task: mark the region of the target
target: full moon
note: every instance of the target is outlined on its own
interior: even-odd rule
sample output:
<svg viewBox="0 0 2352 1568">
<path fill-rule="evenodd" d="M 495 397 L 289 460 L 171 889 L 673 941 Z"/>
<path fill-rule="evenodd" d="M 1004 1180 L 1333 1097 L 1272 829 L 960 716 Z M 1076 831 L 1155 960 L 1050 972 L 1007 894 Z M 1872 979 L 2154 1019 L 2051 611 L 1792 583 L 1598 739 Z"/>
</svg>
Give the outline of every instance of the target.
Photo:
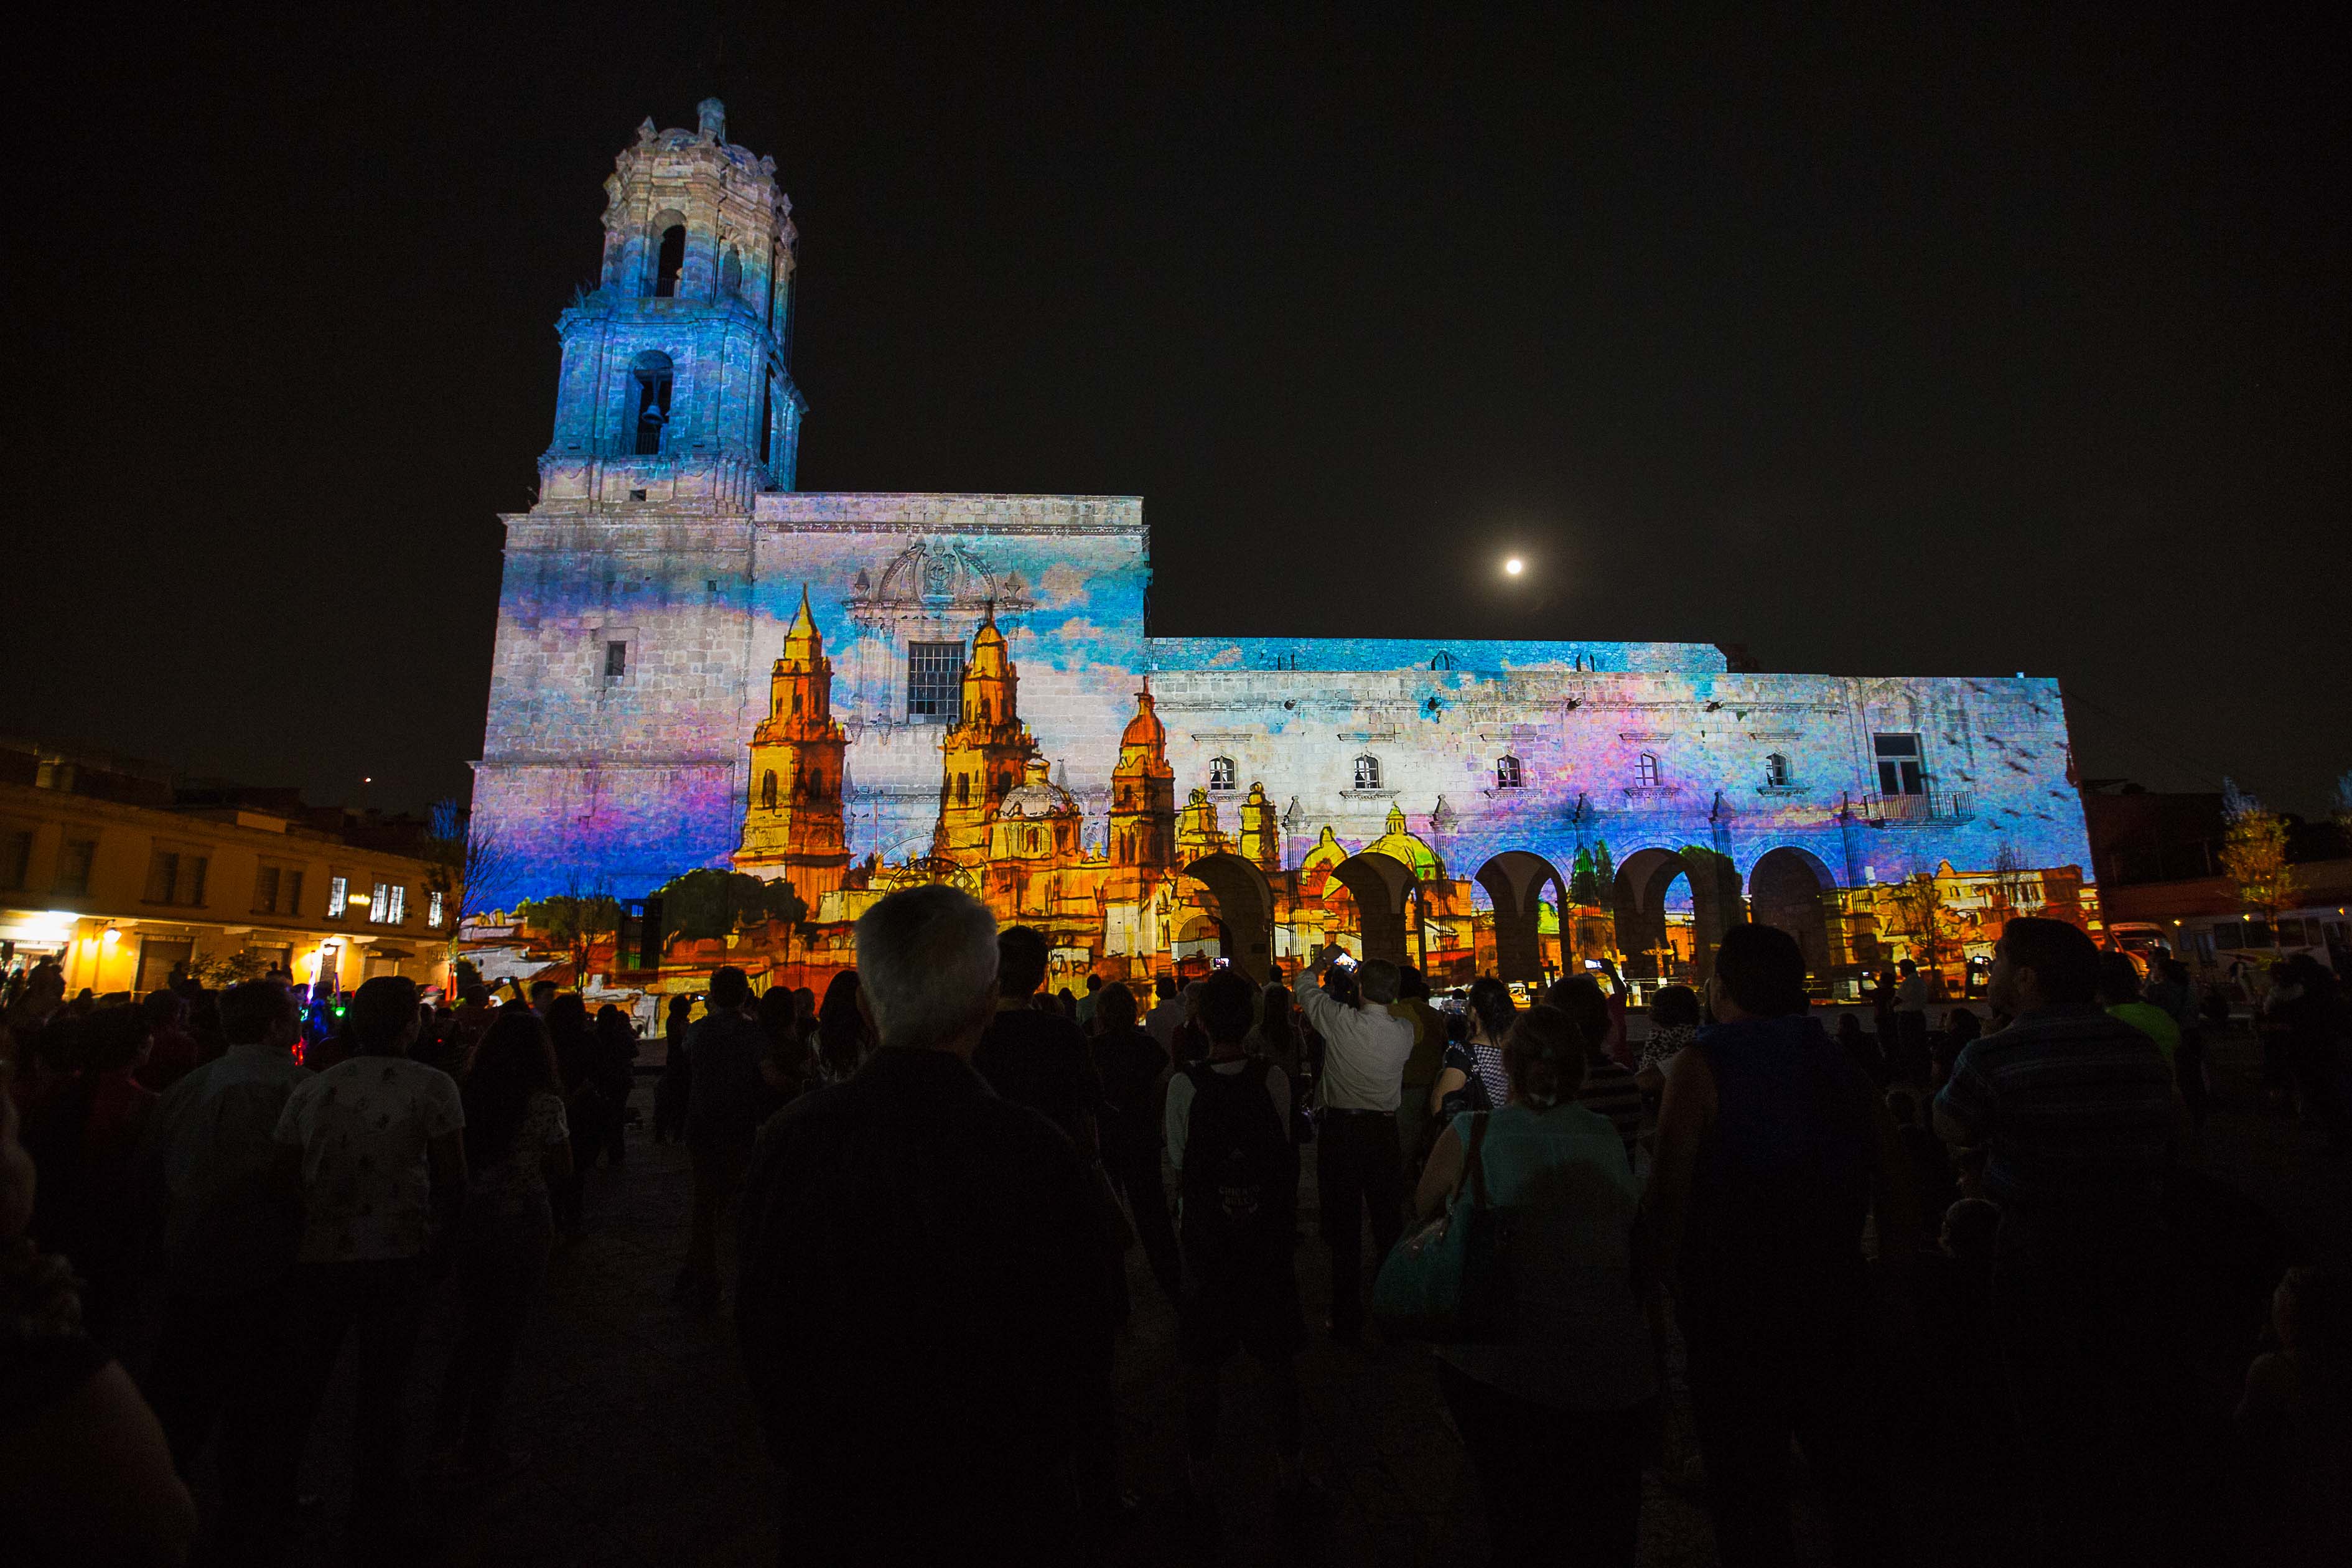
<svg viewBox="0 0 2352 1568">
<path fill-rule="evenodd" d="M 1503 562 L 1503 570 L 1507 575 L 1517 576 L 1523 574 L 1525 568 L 1523 561 L 1517 557 L 1511 557 Z"/>
</svg>

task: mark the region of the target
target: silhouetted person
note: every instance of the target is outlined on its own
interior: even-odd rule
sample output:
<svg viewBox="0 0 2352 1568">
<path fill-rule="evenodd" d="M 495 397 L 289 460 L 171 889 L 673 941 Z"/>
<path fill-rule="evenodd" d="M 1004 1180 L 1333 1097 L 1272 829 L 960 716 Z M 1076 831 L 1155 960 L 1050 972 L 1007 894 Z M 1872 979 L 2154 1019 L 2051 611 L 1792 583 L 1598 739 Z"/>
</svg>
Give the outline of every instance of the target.
<svg viewBox="0 0 2352 1568">
<path fill-rule="evenodd" d="M 751 1014 L 750 982 L 741 969 L 728 964 L 712 974 L 705 1015 L 689 1035 L 692 1076 L 686 1130 L 693 1167 L 693 1195 L 687 1258 L 675 1287 L 680 1299 L 698 1311 L 716 1311 L 721 1290 L 717 1258 L 719 1229 L 726 1211 L 739 1193 L 771 1092 L 761 1074 L 768 1037 Z"/>
<path fill-rule="evenodd" d="M 1970 1045 L 1935 1102 L 1936 1129 L 1950 1142 L 1987 1147 L 1981 1194 L 2001 1207 L 1993 1282 L 1994 1320 L 2040 1519 L 2043 1560 L 2054 1563 L 2163 1561 L 2171 1409 L 2166 1381 L 2171 1352 L 2162 1319 L 2169 1298 L 2160 1187 L 2180 1119 L 2164 1058 L 2147 1036 L 2097 1006 L 2100 952 L 2080 929 L 2060 921 L 2021 918 L 2008 921 L 1995 953 L 1987 999 L 2014 1023 Z"/>
<path fill-rule="evenodd" d="M 359 1053 L 294 1088 L 275 1131 L 284 1160 L 300 1170 L 306 1208 L 297 1280 L 306 1429 L 315 1418 L 345 1339 L 352 1339 L 358 1365 L 352 1434 L 354 1516 L 373 1528 L 395 1529 L 405 1494 L 403 1456 L 406 1384 L 420 1318 L 429 1293 L 428 1251 L 462 1205 L 466 1174 L 460 1090 L 447 1074 L 405 1058 L 421 1024 L 415 985 L 404 978 L 370 979 L 353 995 L 346 1018 Z"/>
<path fill-rule="evenodd" d="M 1179 1310 L 1179 1342 L 1184 1370 L 1188 1495 L 1204 1500 L 1218 1424 L 1220 1369 L 1239 1350 L 1246 1350 L 1260 1371 L 1271 1413 L 1282 1487 L 1295 1498 L 1304 1486 L 1303 1436 L 1295 1357 L 1305 1342 L 1305 1329 L 1292 1254 L 1299 1167 L 1288 1132 L 1290 1082 L 1279 1067 L 1244 1052 L 1255 997 L 1246 976 L 1227 967 L 1201 983 L 1199 1017 L 1209 1044 L 1205 1058 L 1171 1079 L 1164 1119 L 1168 1152 L 1181 1184 L 1181 1233 L 1185 1281 Z"/>
<path fill-rule="evenodd" d="M 162 1333 L 145 1386 L 184 1478 L 219 1426 L 218 1468 L 226 1508 L 215 1532 L 227 1557 L 268 1557 L 283 1545 L 275 1537 L 294 1498 L 294 1472 L 301 1453 L 299 1363 L 287 1331 L 298 1319 L 294 1270 L 305 1225 L 300 1191 L 279 1154 L 274 1135 L 291 1093 L 314 1076 L 292 1058 L 300 1026 L 300 1011 L 283 984 L 248 980 L 227 990 L 219 1007 L 229 1047 L 220 1058 L 194 1068 L 163 1094 L 142 1151 L 142 1184 L 164 1215 L 159 1261 L 165 1294 Z"/>
<path fill-rule="evenodd" d="M 21 1142 L 10 1072 L 8 1031 L 0 1028 L 0 1556 L 10 1563 L 173 1564 L 182 1562 L 198 1525 L 195 1509 L 174 1470 L 163 1433 L 122 1367 L 82 1330 L 71 1264 L 37 1250 L 26 1233 L 38 1189 L 35 1162 Z"/>
<path fill-rule="evenodd" d="M 1803 957 L 1793 937 L 1769 926 L 1740 924 L 1724 933 L 1706 992 L 1713 1022 L 1669 1067 L 1659 1118 L 1655 1164 L 1645 1199 L 1686 1343 L 1694 1415 L 1719 1553 L 1727 1568 L 1791 1561 L 1788 1467 L 1790 1436 L 1801 1445 L 1830 1515 L 1840 1563 L 1885 1562 L 1896 1549 L 1886 1476 L 1873 1433 L 1868 1356 L 1874 1329 L 1862 1237 L 1879 1185 L 1877 1233 L 1894 1238 L 1881 1256 L 1901 1272 L 1921 1232 L 1895 1125 L 1868 1079 L 1810 1015 Z"/>
<path fill-rule="evenodd" d="M 1634 1283 L 1634 1239 L 1640 1192 L 1613 1123 L 1576 1099 L 1579 1081 L 1592 1058 L 1581 1029 L 1558 1008 L 1540 1005 L 1513 1017 L 1502 1034 L 1506 1089 L 1492 1108 L 1456 1114 L 1436 1142 L 1416 1196 L 1421 1218 L 1432 1219 L 1466 1189 L 1465 1202 L 1486 1202 L 1511 1215 L 1515 1331 L 1502 1343 L 1438 1345 L 1439 1386 L 1469 1453 L 1486 1504 L 1495 1563 L 1632 1564 L 1637 1542 L 1646 1405 L 1655 1392 L 1655 1349 Z"/>
<path fill-rule="evenodd" d="M 1330 1334 L 1339 1343 L 1353 1344 L 1360 1339 L 1363 1322 L 1362 1232 L 1368 1212 L 1377 1268 L 1402 1231 L 1403 1194 L 1396 1121 L 1403 1071 L 1414 1045 L 1414 1026 L 1386 1010 L 1397 995 L 1400 975 L 1395 964 L 1370 959 L 1353 968 L 1335 967 L 1346 954 L 1334 944 L 1326 948 L 1294 981 L 1294 994 L 1307 1022 L 1325 1041 L 1318 1171 L 1320 1230 L 1330 1250 Z"/>
<path fill-rule="evenodd" d="M 1101 1095 L 1082 1029 L 1056 1007 L 1043 1010 L 1032 1005 L 1046 976 L 1049 952 L 1044 934 L 1026 925 L 1011 925 L 999 931 L 998 997 L 995 1012 L 971 1057 L 972 1068 L 1003 1098 L 1040 1111 L 1062 1128 L 1083 1155 L 1093 1159 L 1098 1146 L 1095 1120 Z"/>
<path fill-rule="evenodd" d="M 527 1457 L 505 1447 L 504 1395 L 525 1321 L 541 1291 L 553 1239 L 551 1186 L 571 1173 L 570 1138 L 551 1038 L 543 1021 L 525 1008 L 505 1009 L 484 1034 L 463 1091 L 468 1173 L 467 1203 L 457 1227 L 454 1248 L 464 1306 L 462 1327 L 442 1385 L 435 1447 L 453 1454 L 471 1479 L 489 1482 L 511 1471 Z"/>
<path fill-rule="evenodd" d="M 1129 1212 L 1157 1284 L 1172 1303 L 1179 1299 L 1181 1276 L 1177 1240 L 1161 1177 L 1162 1129 L 1160 1116 L 1162 1081 L 1169 1068 L 1165 1055 L 1137 1023 L 1135 997 L 1126 985 L 1116 983 L 1093 994 L 1097 1031 L 1088 1043 L 1103 1098 L 1099 1121 L 1103 1165 Z"/>
<path fill-rule="evenodd" d="M 747 1370 L 782 1481 L 782 1557 L 787 1562 L 859 1563 L 1068 1560 L 1079 1547 L 1081 1436 L 1108 1428 L 1110 1288 L 1098 1261 L 1101 1214 L 1087 1167 L 1066 1136 L 1039 1113 L 1000 1099 L 969 1067 L 969 1056 L 996 1011 L 998 950 L 993 919 L 971 897 L 940 884 L 890 893 L 856 925 L 856 964 L 880 1046 L 849 1082 L 795 1101 L 765 1128 L 746 1195 L 737 1321 Z"/>
</svg>

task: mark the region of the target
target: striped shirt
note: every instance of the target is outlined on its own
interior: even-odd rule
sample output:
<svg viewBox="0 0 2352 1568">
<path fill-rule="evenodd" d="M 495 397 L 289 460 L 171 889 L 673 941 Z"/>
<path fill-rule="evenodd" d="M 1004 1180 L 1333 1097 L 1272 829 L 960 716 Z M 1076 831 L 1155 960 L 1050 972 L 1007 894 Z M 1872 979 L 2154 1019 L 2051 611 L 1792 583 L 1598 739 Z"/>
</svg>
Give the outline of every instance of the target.
<svg viewBox="0 0 2352 1568">
<path fill-rule="evenodd" d="M 1631 1161 L 1641 1130 L 1643 1112 L 1643 1098 L 1633 1072 L 1614 1061 L 1601 1058 L 1590 1065 L 1576 1101 L 1609 1120 L 1615 1126 Z"/>
<path fill-rule="evenodd" d="M 1985 1177 L 1986 1195 L 2004 1206 L 2032 1213 L 2112 1213 L 2153 1205 L 2174 1129 L 2173 1076 L 2148 1036 L 2086 1004 L 2028 1013 L 2006 1029 L 1979 1039 L 1963 1049 L 1935 1104 L 1938 1131 L 1989 1148 Z"/>
</svg>

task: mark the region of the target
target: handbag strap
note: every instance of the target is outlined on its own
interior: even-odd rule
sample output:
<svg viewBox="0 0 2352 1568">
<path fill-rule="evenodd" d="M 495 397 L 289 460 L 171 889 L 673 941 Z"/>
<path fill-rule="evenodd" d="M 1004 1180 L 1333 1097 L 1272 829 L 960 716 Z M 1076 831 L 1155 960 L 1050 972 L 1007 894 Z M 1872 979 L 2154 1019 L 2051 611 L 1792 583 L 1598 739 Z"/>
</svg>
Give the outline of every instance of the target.
<svg viewBox="0 0 2352 1568">
<path fill-rule="evenodd" d="M 1481 1209 L 1491 1206 L 1485 1177 L 1481 1150 L 1491 1112 L 1481 1112 L 1476 1115 L 1465 1156 L 1464 1170 L 1458 1180 L 1454 1195 L 1458 1198 L 1465 1184 L 1473 1189 L 1473 1203 Z"/>
</svg>

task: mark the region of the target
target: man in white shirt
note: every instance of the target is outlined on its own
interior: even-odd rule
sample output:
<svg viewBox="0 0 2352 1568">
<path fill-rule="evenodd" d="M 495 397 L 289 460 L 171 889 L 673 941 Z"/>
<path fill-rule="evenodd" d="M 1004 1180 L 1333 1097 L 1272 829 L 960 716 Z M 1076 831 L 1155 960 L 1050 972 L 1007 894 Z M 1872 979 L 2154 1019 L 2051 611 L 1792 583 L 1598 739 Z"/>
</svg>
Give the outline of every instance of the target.
<svg viewBox="0 0 2352 1568">
<path fill-rule="evenodd" d="M 454 1221 L 466 1187 L 462 1103 L 456 1081 L 439 1069 L 406 1058 L 421 1024 L 416 986 L 405 978 L 384 976 L 368 980 L 354 995 L 346 1018 L 361 1053 L 312 1077 L 290 1092 L 274 1135 L 287 1163 L 299 1170 L 307 1214 L 299 1252 L 299 1334 L 306 1378 L 304 1427 L 315 1417 L 345 1338 L 355 1338 L 358 1372 L 353 1410 L 353 1515 L 372 1527 L 394 1528 L 404 1510 L 404 1406 L 408 1368 L 431 1283 L 427 1257 L 436 1231 Z"/>
<path fill-rule="evenodd" d="M 1361 1246 L 1362 1212 L 1369 1209 L 1377 1267 L 1402 1231 L 1402 1184 L 1396 1119 L 1402 1077 L 1415 1042 L 1414 1024 L 1387 1011 L 1399 995 L 1400 972 L 1394 964 L 1378 959 L 1334 970 L 1346 956 L 1338 946 L 1328 946 L 1294 983 L 1294 994 L 1307 1022 L 1326 1043 L 1319 1094 L 1322 1114 L 1317 1145 L 1320 1231 L 1331 1252 L 1331 1334 L 1338 1342 L 1351 1344 L 1360 1340 L 1364 1315 Z"/>
</svg>

